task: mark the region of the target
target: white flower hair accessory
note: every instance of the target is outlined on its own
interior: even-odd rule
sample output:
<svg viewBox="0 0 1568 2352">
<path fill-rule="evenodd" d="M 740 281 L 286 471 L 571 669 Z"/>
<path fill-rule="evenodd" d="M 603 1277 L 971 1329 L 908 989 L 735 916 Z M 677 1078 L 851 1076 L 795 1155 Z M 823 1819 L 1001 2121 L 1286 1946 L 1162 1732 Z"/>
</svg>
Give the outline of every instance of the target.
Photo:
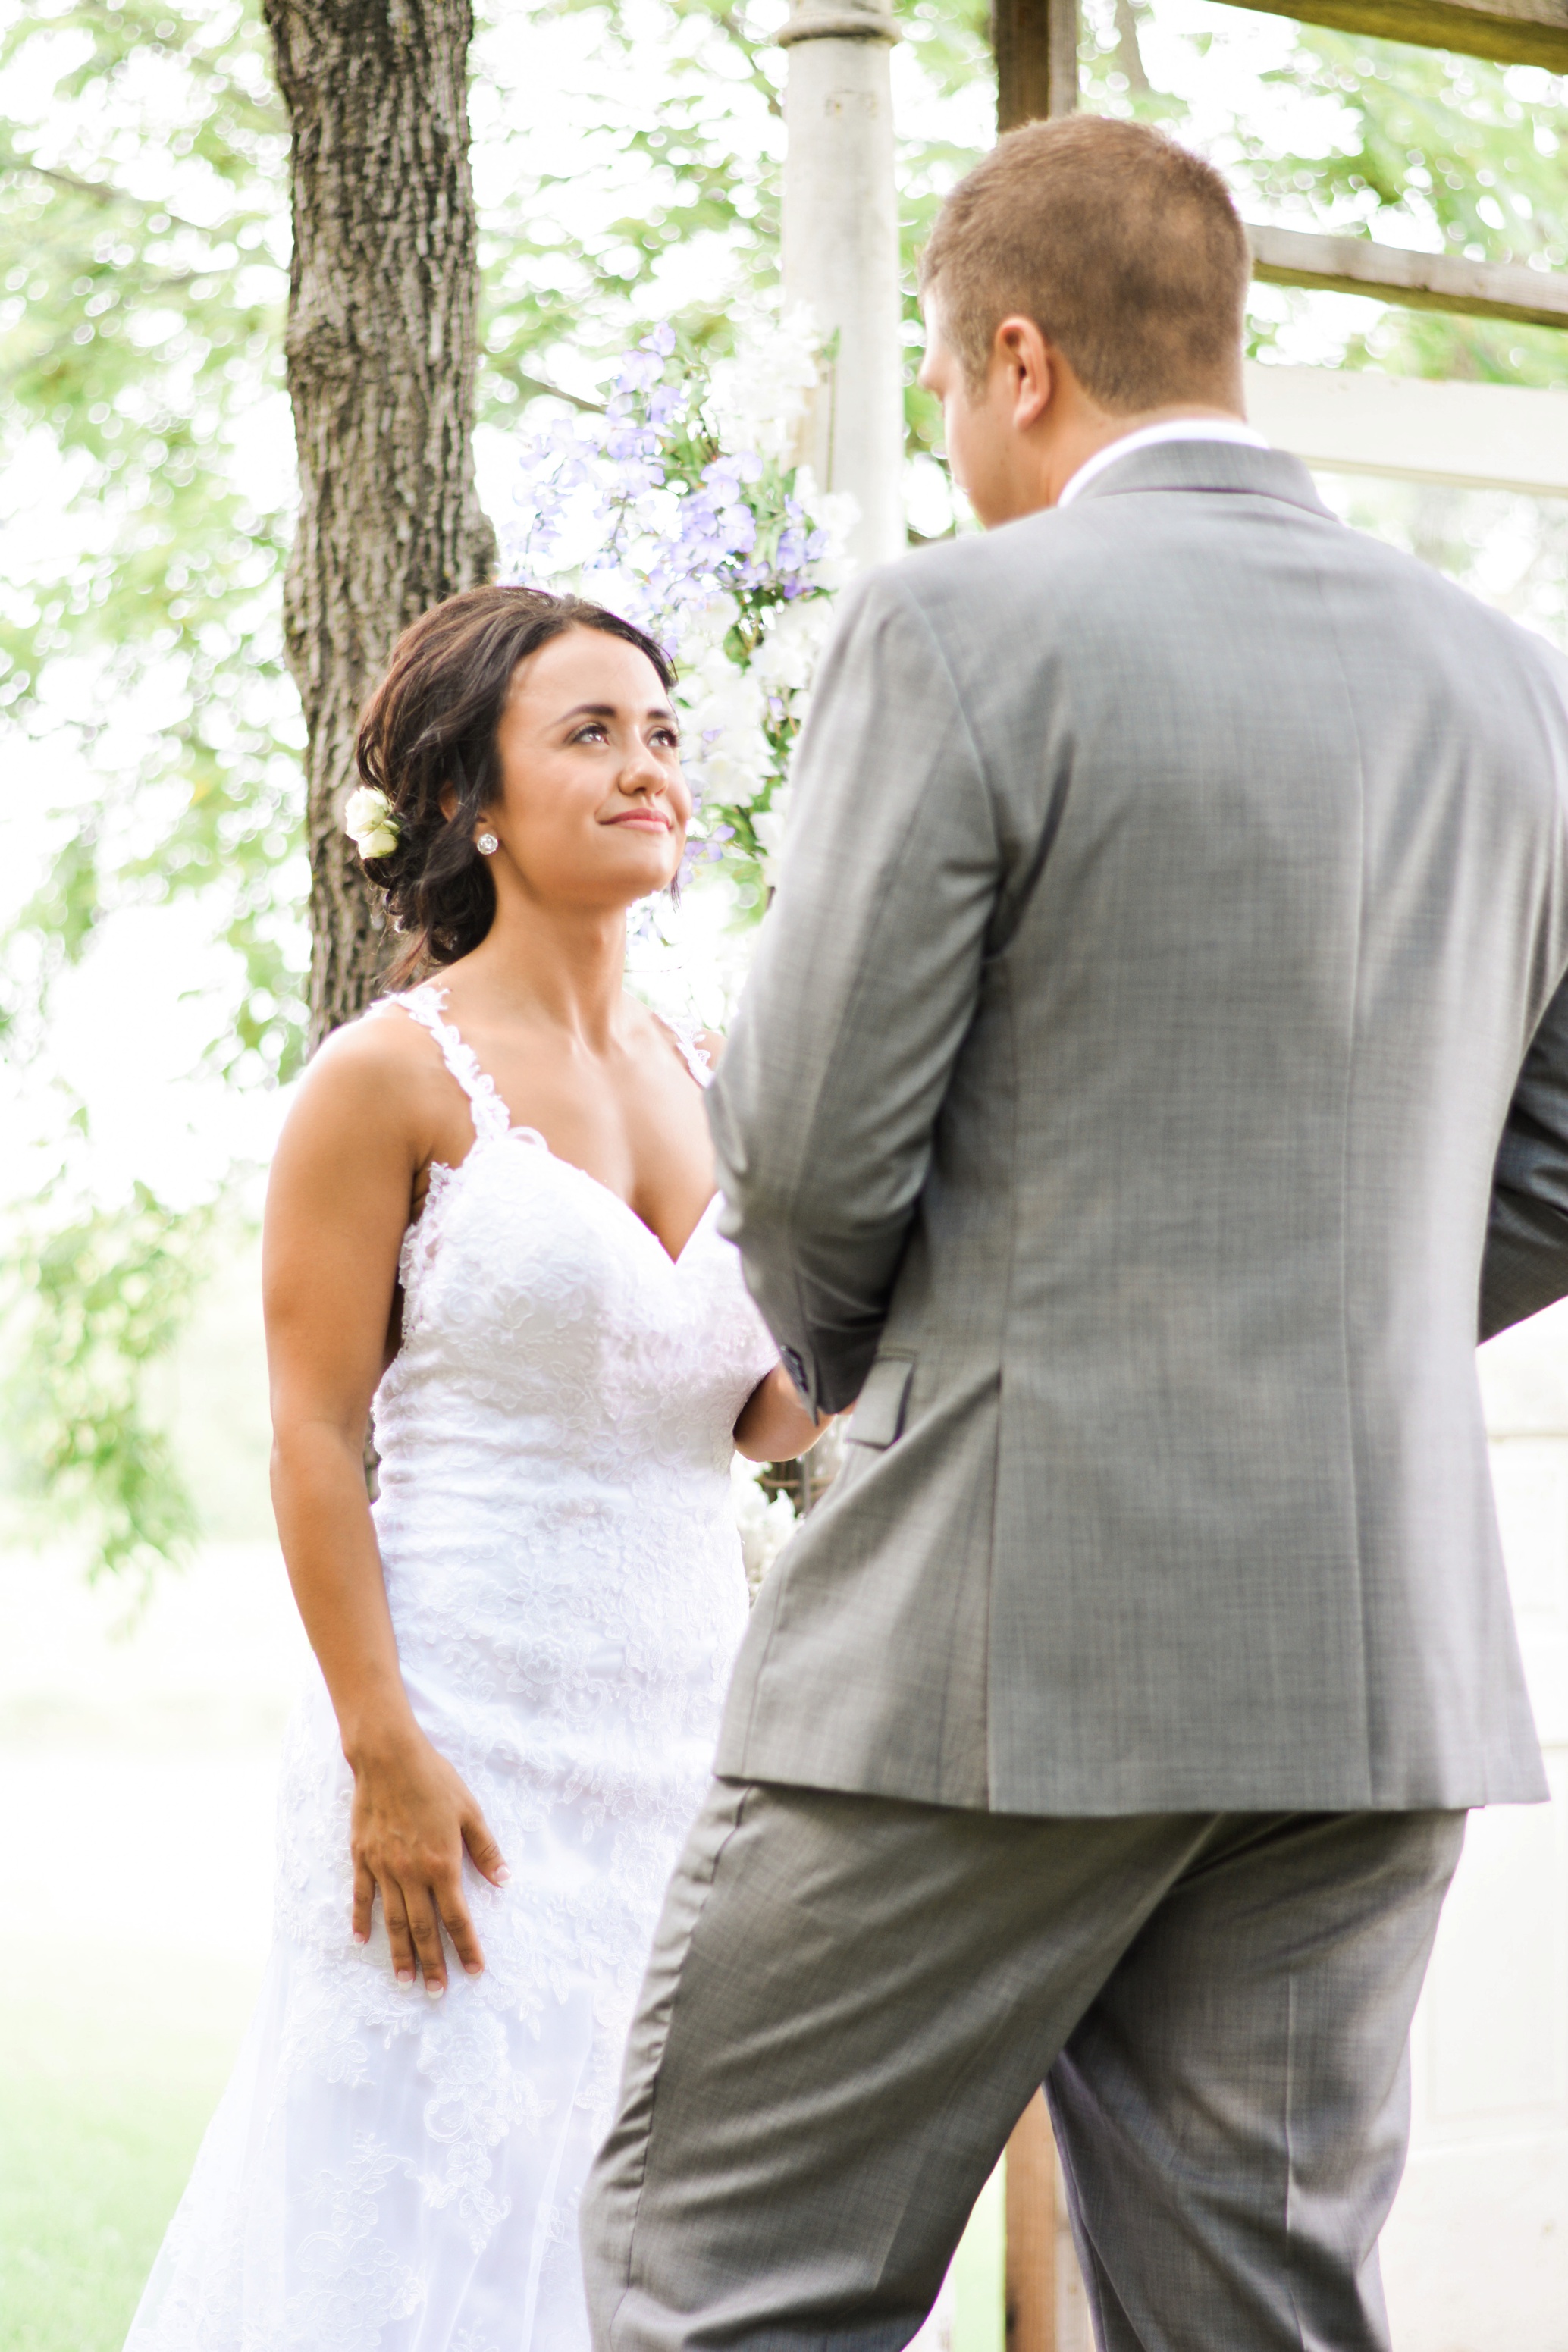
<svg viewBox="0 0 1568 2352">
<path fill-rule="evenodd" d="M 361 786 L 350 794 L 344 809 L 343 830 L 353 840 L 360 856 L 366 860 L 388 856 L 396 849 L 402 828 L 385 793 L 378 788 Z"/>
</svg>

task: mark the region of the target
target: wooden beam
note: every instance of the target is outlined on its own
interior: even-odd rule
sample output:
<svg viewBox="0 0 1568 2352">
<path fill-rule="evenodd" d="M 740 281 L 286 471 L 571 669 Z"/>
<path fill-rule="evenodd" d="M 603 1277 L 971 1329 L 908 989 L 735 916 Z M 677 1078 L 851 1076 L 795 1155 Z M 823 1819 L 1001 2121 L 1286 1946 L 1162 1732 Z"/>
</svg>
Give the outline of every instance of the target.
<svg viewBox="0 0 1568 2352">
<path fill-rule="evenodd" d="M 1249 419 L 1274 445 L 1328 469 L 1542 497 L 1568 498 L 1568 391 L 1382 376 L 1367 371 L 1248 363 L 1246 369 L 1246 399 Z"/>
<path fill-rule="evenodd" d="M 1568 328 L 1568 274 L 1540 271 L 1520 266 L 1484 264 L 1452 255 L 1422 253 L 1379 245 L 1362 237 L 1312 234 L 1270 226 L 1248 226 L 1256 278 L 1262 281 L 1360 294 L 1408 306 L 1535 325 Z"/>
<path fill-rule="evenodd" d="M 1074 111 L 1078 102 L 1079 0 L 992 0 L 992 38 L 997 70 L 997 119 L 999 134 L 1029 121 Z"/>
<path fill-rule="evenodd" d="M 1007 2145 L 1005 2170 L 1005 2352 L 1057 2352 L 1057 2241 L 1056 2148 L 1044 2095 L 1037 2090 L 1014 2130 Z"/>
<path fill-rule="evenodd" d="M 1568 0 L 1233 0 L 1233 4 L 1354 34 L 1463 52 L 1498 62 L 1534 64 L 1555 73 L 1568 72 Z"/>
</svg>

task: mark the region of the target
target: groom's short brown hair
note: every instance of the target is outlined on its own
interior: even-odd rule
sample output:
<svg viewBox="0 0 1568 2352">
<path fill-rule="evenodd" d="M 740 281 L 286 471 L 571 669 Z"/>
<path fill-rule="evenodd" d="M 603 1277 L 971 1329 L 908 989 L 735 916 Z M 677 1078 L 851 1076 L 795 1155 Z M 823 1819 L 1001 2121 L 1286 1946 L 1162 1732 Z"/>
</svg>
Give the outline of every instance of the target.
<svg viewBox="0 0 1568 2352">
<path fill-rule="evenodd" d="M 921 291 L 936 293 L 943 335 L 974 388 L 987 376 L 995 329 L 1009 315 L 1030 317 L 1058 348 L 1090 396 L 1112 413 L 1131 414 L 1184 400 L 1207 399 L 1232 383 L 1238 361 L 1250 260 L 1245 231 L 1219 173 L 1157 130 L 1131 121 L 1076 114 L 1009 131 L 947 197 L 923 258 Z"/>
</svg>

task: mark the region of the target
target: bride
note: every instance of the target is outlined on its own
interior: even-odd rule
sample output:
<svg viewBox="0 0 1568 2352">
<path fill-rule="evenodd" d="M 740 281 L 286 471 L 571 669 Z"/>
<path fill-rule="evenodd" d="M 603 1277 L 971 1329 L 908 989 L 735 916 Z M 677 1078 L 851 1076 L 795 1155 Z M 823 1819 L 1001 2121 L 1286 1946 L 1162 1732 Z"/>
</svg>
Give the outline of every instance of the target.
<svg viewBox="0 0 1568 2352">
<path fill-rule="evenodd" d="M 265 1265 L 278 1523 L 293 1589 L 321 1672 L 289 1733 L 279 1801 L 276 1937 L 258 2011 L 132 2325 L 127 2352 L 574 2352 L 588 2344 L 574 2223 L 580 2181 L 609 2117 L 628 2017 L 666 1880 L 706 1785 L 721 1701 L 747 1605 L 728 1487 L 731 1453 L 784 1459 L 817 1432 L 782 1370 L 716 1223 L 712 1162 L 700 1094 L 714 1042 L 664 1025 L 623 990 L 626 909 L 677 876 L 689 813 L 666 658 L 640 632 L 596 606 L 495 586 L 457 595 L 406 631 L 362 722 L 360 848 L 407 941 L 395 980 L 431 973 L 323 1045 L 282 1133 L 268 1204 Z M 368 1411 L 379 1456 L 379 1498 L 368 1503 L 363 1455 Z"/>
</svg>

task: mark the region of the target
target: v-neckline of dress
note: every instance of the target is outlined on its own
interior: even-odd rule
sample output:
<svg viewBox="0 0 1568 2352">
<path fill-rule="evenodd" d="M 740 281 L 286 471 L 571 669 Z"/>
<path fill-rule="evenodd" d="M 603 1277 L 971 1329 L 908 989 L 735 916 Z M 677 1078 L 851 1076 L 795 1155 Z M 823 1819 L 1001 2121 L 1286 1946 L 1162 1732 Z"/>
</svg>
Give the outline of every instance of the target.
<svg viewBox="0 0 1568 2352">
<path fill-rule="evenodd" d="M 679 1252 L 671 1252 L 660 1234 L 621 1193 L 581 1165 L 556 1152 L 538 1129 L 516 1124 L 490 1074 L 483 1068 L 472 1045 L 446 1014 L 447 992 L 437 983 L 426 982 L 391 1002 L 400 1003 L 432 1036 L 447 1067 L 466 1096 L 474 1127 L 474 1142 L 458 1163 L 431 1160 L 431 1170 L 440 1169 L 450 1183 L 485 1145 L 510 1139 L 525 1140 L 558 1167 L 581 1179 L 621 1209 L 659 1253 L 671 1271 L 678 1272 L 711 1215 L 720 1196 L 717 1187 L 709 1196 Z M 695 1083 L 702 1085 L 693 1055 L 702 1049 L 691 1045 L 670 1024 L 665 1022 Z"/>
<path fill-rule="evenodd" d="M 553 1164 L 583 1181 L 624 1212 L 637 1228 L 653 1244 L 672 1271 L 679 1270 L 712 1213 L 721 1197 L 717 1188 L 710 1193 L 679 1252 L 672 1253 L 658 1232 L 622 1194 L 590 1171 L 556 1152 L 539 1130 L 529 1126 L 510 1127 L 504 1139 L 523 1139 L 542 1152 Z M 463 1168 L 483 1139 L 477 1137 L 475 1145 L 458 1166 Z"/>
</svg>

